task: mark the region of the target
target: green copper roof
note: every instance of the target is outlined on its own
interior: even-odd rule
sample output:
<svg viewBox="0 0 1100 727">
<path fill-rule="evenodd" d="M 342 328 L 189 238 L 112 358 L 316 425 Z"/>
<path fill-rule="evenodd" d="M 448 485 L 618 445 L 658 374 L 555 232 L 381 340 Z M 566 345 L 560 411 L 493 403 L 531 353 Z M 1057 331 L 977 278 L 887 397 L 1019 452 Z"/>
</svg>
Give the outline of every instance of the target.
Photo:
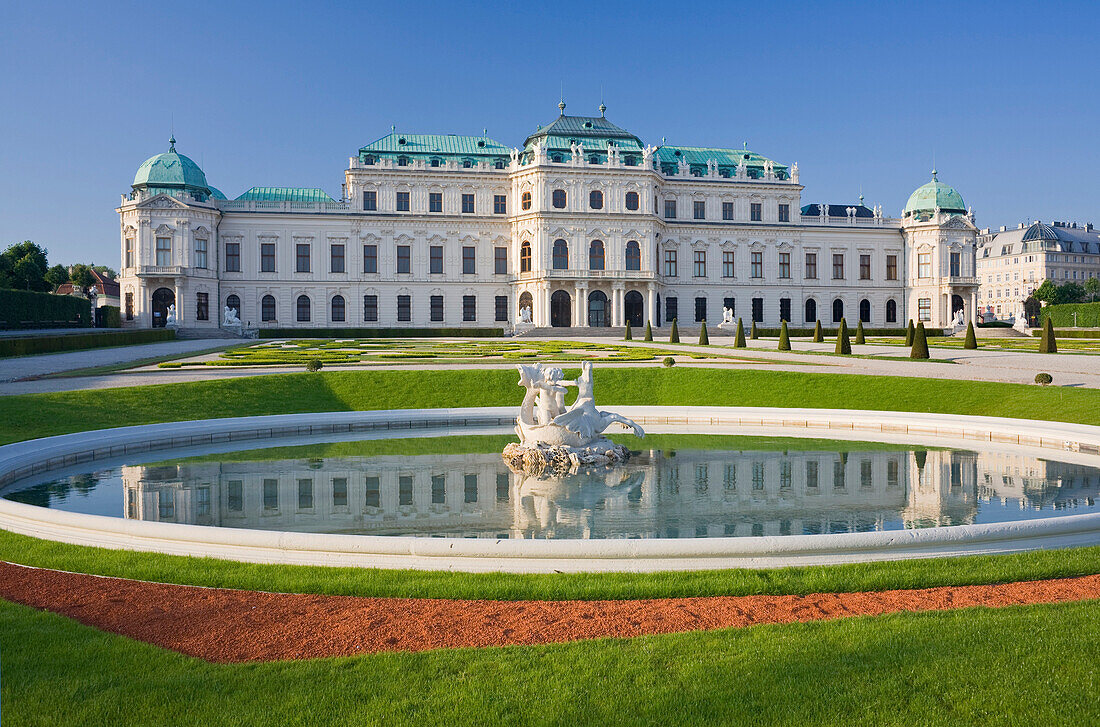
<svg viewBox="0 0 1100 727">
<path fill-rule="evenodd" d="M 639 148 L 643 145 L 638 137 L 610 122 L 605 117 L 569 116 L 564 115 L 564 102 L 558 105 L 563 114 L 546 126 L 540 128 L 525 140 L 524 147 L 529 146 L 534 140 L 539 139 L 549 148 L 554 148 L 561 140 L 565 140 L 564 148 L 568 149 L 573 140 L 587 146 L 591 141 L 593 146 L 606 148 L 608 139 L 616 142 L 616 146 L 635 145 Z"/>
<path fill-rule="evenodd" d="M 254 187 L 238 197 L 238 201 L 302 202 L 336 202 L 333 198 L 319 188 Z"/>
<path fill-rule="evenodd" d="M 769 159 L 746 149 L 737 149 L 702 147 L 662 146 L 658 148 L 657 155 L 663 169 L 676 168 L 682 159 L 691 167 L 693 172 L 699 171 L 704 173 L 709 159 L 715 160 L 719 166 L 719 173 L 723 176 L 734 176 L 737 165 L 745 165 L 750 176 L 757 177 L 763 174 L 764 165 Z M 781 178 L 787 178 L 788 166 L 773 162 L 774 172 Z"/>
<path fill-rule="evenodd" d="M 134 187 L 154 187 L 197 192 L 202 195 L 210 194 L 210 190 L 205 175 L 199 166 L 186 156 L 175 151 L 175 140 L 173 136 L 170 140 L 170 148 L 168 152 L 151 157 L 141 164 L 135 175 L 133 183 Z"/>
<path fill-rule="evenodd" d="M 213 198 L 222 200 L 226 200 L 228 198 L 221 191 L 216 188 L 209 186 L 210 193 Z"/>
<path fill-rule="evenodd" d="M 486 136 L 471 136 L 428 134 L 404 134 L 395 131 L 359 149 L 360 158 L 369 155 L 392 157 L 403 155 L 416 158 L 443 157 L 509 157 L 510 151 L 508 147 Z"/>
<path fill-rule="evenodd" d="M 903 218 L 927 212 L 933 212 L 937 209 L 944 212 L 955 213 L 963 213 L 967 211 L 962 196 L 952 187 L 937 180 L 936 171 L 933 171 L 933 179 L 913 192 L 909 198 L 903 211 Z"/>
</svg>

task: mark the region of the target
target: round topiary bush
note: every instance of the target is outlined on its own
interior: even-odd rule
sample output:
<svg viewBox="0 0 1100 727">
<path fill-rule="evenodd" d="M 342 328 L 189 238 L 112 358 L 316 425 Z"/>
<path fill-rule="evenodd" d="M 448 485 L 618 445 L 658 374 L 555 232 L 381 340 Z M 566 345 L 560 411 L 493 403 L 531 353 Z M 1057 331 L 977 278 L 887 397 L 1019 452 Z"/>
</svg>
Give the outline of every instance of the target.
<svg viewBox="0 0 1100 727">
<path fill-rule="evenodd" d="M 305 365 L 305 369 L 310 372 L 315 372 L 321 370 L 323 366 L 322 360 L 318 358 L 312 358 L 307 361 Z"/>
<path fill-rule="evenodd" d="M 1034 381 L 1038 384 L 1044 386 L 1051 384 L 1053 380 L 1052 376 L 1049 373 L 1041 372 L 1036 375 Z"/>
<path fill-rule="evenodd" d="M 662 365 L 667 368 L 671 368 L 675 365 L 675 361 L 673 357 L 667 355 L 662 361 Z"/>
</svg>

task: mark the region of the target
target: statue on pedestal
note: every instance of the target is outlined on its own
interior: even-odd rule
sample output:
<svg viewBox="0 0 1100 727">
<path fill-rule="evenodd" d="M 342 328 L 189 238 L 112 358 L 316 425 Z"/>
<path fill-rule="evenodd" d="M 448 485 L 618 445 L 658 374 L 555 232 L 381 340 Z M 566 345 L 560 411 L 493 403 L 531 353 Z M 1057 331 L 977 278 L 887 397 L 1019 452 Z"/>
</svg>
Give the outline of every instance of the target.
<svg viewBox="0 0 1100 727">
<path fill-rule="evenodd" d="M 223 307 L 223 321 L 222 325 L 228 327 L 239 327 L 242 325 L 235 309 L 228 306 Z"/>
<path fill-rule="evenodd" d="M 168 306 L 166 314 L 166 327 L 172 327 L 174 328 L 179 326 L 177 315 L 177 310 L 174 303 Z"/>
</svg>

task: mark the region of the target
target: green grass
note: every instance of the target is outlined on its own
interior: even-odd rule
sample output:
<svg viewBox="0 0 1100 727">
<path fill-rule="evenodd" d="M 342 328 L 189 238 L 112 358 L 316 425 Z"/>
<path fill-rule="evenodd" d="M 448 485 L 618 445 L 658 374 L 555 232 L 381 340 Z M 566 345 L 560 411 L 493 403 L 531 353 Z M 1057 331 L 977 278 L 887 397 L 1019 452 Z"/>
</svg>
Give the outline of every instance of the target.
<svg viewBox="0 0 1100 727">
<path fill-rule="evenodd" d="M 0 397 L 0 443 L 90 429 L 205 418 L 326 411 L 517 405 L 521 393 L 514 370 L 324 372 L 262 376 L 138 387 Z M 595 394 L 603 405 L 702 405 L 842 408 L 987 415 L 1100 424 L 1100 394 L 1098 390 L 967 381 L 770 371 L 680 368 L 609 368 L 599 371 Z"/>
<path fill-rule="evenodd" d="M 528 647 L 448 650 L 258 664 L 214 665 L 93 629 L 56 615 L 0 602 L 0 629 L 4 642 L 3 706 L 6 722 L 23 725 L 322 725 L 374 724 L 523 725 L 613 724 L 618 725 L 1028 725 L 1095 724 L 1100 717 L 1096 691 L 1100 668 L 1100 610 L 1095 602 L 885 616 L 824 622 Z"/>
</svg>

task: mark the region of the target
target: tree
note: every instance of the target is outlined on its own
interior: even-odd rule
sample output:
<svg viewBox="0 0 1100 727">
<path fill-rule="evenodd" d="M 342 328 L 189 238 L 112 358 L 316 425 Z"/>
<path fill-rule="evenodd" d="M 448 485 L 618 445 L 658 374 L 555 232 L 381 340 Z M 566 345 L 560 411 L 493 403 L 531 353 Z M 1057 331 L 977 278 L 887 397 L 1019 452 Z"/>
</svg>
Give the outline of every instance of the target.
<svg viewBox="0 0 1100 727">
<path fill-rule="evenodd" d="M 927 342 L 927 338 L 923 320 L 917 324 L 915 329 L 910 354 L 910 359 L 929 359 L 930 357 Z"/>
<path fill-rule="evenodd" d="M 702 325 L 698 343 L 698 345 L 703 346 L 709 345 L 709 338 L 707 330 L 705 318 L 702 322 Z"/>
<path fill-rule="evenodd" d="M 632 340 L 632 336 L 631 325 L 629 318 L 626 322 L 624 340 L 628 341 Z"/>
<path fill-rule="evenodd" d="M 673 318 L 669 341 L 671 343 L 680 343 L 678 331 L 677 319 Z"/>
<path fill-rule="evenodd" d="M 971 320 L 968 324 L 964 345 L 964 349 L 977 349 L 978 347 L 973 323 Z"/>
<path fill-rule="evenodd" d="M 846 320 L 842 317 L 837 335 L 835 350 L 836 354 L 851 355 L 851 343 Z"/>
<path fill-rule="evenodd" d="M 14 288 L 32 291 L 49 291 L 49 284 L 45 279 L 45 274 L 48 269 L 47 250 L 30 241 L 10 245 L 0 256 L 0 287 Z"/>
<path fill-rule="evenodd" d="M 649 320 L 647 320 L 646 325 L 644 337 L 644 341 L 653 341 L 652 334 L 652 329 L 651 324 Z"/>
<path fill-rule="evenodd" d="M 1044 353 L 1057 353 L 1057 345 L 1052 322 L 1049 315 L 1044 319 L 1039 348 L 1039 352 Z"/>
<path fill-rule="evenodd" d="M 1091 302 L 1095 302 L 1100 299 L 1100 278 L 1089 278 L 1084 284 L 1083 288 L 1086 294 L 1090 299 Z"/>
<path fill-rule="evenodd" d="M 822 326 L 820 320 L 816 320 L 812 341 L 815 343 L 820 343 L 824 342 Z"/>
<path fill-rule="evenodd" d="M 908 325 L 906 330 L 905 345 L 912 346 L 914 338 L 915 333 L 915 329 L 913 320 L 909 319 Z"/>
<path fill-rule="evenodd" d="M 1050 279 L 1046 279 L 1036 288 L 1031 297 L 1035 298 L 1036 300 L 1050 304 L 1054 300 L 1057 290 L 1057 286 Z"/>
<path fill-rule="evenodd" d="M 70 279 L 75 289 L 79 290 L 85 295 L 97 282 L 92 270 L 88 265 L 78 263 L 72 266 L 70 273 Z"/>
<path fill-rule="evenodd" d="M 865 344 L 865 334 L 864 329 L 863 322 L 864 321 L 860 320 L 857 325 L 857 330 L 855 340 L 855 344 Z"/>
<path fill-rule="evenodd" d="M 70 281 L 68 269 L 59 264 L 49 268 L 44 277 L 54 291 L 61 285 Z"/>
<path fill-rule="evenodd" d="M 738 318 L 734 347 L 737 348 L 746 348 L 746 342 L 742 319 Z"/>
<path fill-rule="evenodd" d="M 91 269 L 107 277 L 114 278 L 118 278 L 118 273 L 111 267 L 104 265 L 94 265 L 90 265 Z"/>
<path fill-rule="evenodd" d="M 1069 281 L 1057 287 L 1054 295 L 1053 304 L 1068 304 L 1084 302 L 1085 296 L 1085 289 L 1079 284 L 1073 281 Z"/>
<path fill-rule="evenodd" d="M 791 351 L 787 320 L 782 320 L 778 348 L 779 351 Z"/>
</svg>

